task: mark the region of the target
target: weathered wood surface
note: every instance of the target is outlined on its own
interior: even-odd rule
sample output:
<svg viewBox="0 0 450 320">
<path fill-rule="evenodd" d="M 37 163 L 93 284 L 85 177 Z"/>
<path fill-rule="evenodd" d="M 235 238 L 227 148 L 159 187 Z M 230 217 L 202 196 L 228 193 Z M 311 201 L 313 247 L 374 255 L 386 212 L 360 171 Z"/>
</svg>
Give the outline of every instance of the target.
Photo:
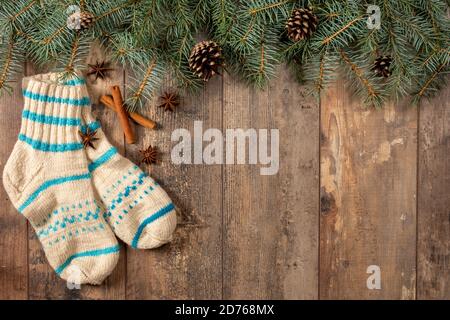
<svg viewBox="0 0 450 320">
<path fill-rule="evenodd" d="M 27 221 L 17 213 L 11 202 L 10 202 L 2 183 L 0 190 L 0 280 L 0 299 L 27 299 L 28 295 L 28 264 Z M 3 168 L 17 140 L 17 135 L 20 129 L 21 107 L 23 101 L 21 91 L 21 80 L 12 85 L 14 92 L 11 96 L 4 92 L 0 96 L 0 136 L 2 140 L 0 144 L 0 167 L 3 174 Z"/>
<path fill-rule="evenodd" d="M 343 81 L 321 95 L 321 192 L 320 245 L 320 299 L 414 299 L 416 284 L 416 214 L 417 110 L 406 103 L 395 105 L 386 105 L 383 110 L 364 109 L 357 100 L 351 98 Z M 367 269 L 371 264 L 381 268 L 381 289 L 369 290 L 366 285 Z"/>
<path fill-rule="evenodd" d="M 187 129 L 194 139 L 194 121 L 202 121 L 204 130 L 211 128 L 222 128 L 222 80 L 219 76 L 208 84 L 208 90 L 195 97 L 188 96 L 182 99 L 182 106 L 174 113 L 166 112 L 161 108 L 157 108 L 158 101 L 152 101 L 144 115 L 158 122 L 159 129 L 154 131 L 144 128 L 138 128 L 138 143 L 134 145 L 127 145 L 127 154 L 131 160 L 137 163 L 140 161 L 139 149 L 144 149 L 150 145 L 157 146 L 161 154 L 161 165 L 155 165 L 150 168 L 150 173 L 166 190 L 176 205 L 178 214 L 178 227 L 172 243 L 156 250 L 128 250 L 127 277 L 127 299 L 220 299 L 222 295 L 222 203 L 223 196 L 222 183 L 222 171 L 220 166 L 192 165 L 174 165 L 171 161 L 171 149 L 179 141 L 171 142 L 171 131 L 178 129 Z M 169 79 L 160 91 L 172 90 Z M 145 165 L 140 166 L 145 169 Z"/>
<path fill-rule="evenodd" d="M 224 76 L 224 128 L 261 129 L 280 129 L 280 167 L 277 175 L 260 175 L 260 168 L 264 165 L 228 165 L 224 167 L 224 206 L 223 210 L 224 258 L 224 299 L 317 299 L 318 246 L 319 128 L 319 106 L 313 99 L 304 97 L 304 89 L 294 82 L 286 70 L 280 70 L 280 78 L 273 81 L 268 89 L 261 91 L 249 88 L 228 76 Z"/>
<path fill-rule="evenodd" d="M 137 127 L 138 145 L 125 145 L 115 114 L 102 106 L 93 107 L 111 142 L 132 161 L 139 162 L 138 150 L 151 144 L 158 146 L 162 153 L 162 163 L 150 169 L 150 174 L 163 185 L 177 206 L 179 225 L 172 243 L 159 249 L 143 251 L 123 247 L 117 268 L 104 284 L 97 287 L 83 286 L 81 290 L 68 290 L 64 281 L 60 281 L 48 265 L 42 250 L 31 229 L 13 207 L 2 186 L 0 193 L 0 299 L 209 299 L 268 298 L 291 299 L 379 299 L 450 298 L 449 269 L 449 138 L 450 116 L 447 90 L 431 101 L 422 104 L 420 110 L 405 103 L 376 110 L 364 109 L 351 97 L 342 83 L 322 94 L 320 106 L 315 100 L 304 96 L 304 90 L 287 73 L 280 70 L 278 76 L 265 91 L 253 90 L 227 75 L 211 80 L 201 95 L 184 97 L 180 108 L 175 114 L 156 108 L 157 101 L 151 101 L 144 114 L 161 124 L 157 131 Z M 224 134 L 227 128 L 280 129 L 280 170 L 275 176 L 260 176 L 261 165 L 173 165 L 170 159 L 172 130 L 185 128 L 192 134 L 195 120 L 203 121 L 203 129 L 216 128 Z M 5 95 L 0 98 L 0 128 L 3 140 L 0 149 L 0 164 L 2 169 L 15 143 L 21 120 L 22 101 L 19 82 L 12 97 Z M 108 81 L 88 81 L 93 102 L 113 84 L 126 86 L 127 76 L 119 68 Z M 369 290 L 366 286 L 368 265 L 378 265 L 381 269 L 381 290 Z M 102 60 L 104 55 L 94 47 L 89 61 Z M 25 72 L 32 75 L 33 71 L 29 66 Z M 170 81 L 166 81 L 164 88 L 170 88 Z"/>
<path fill-rule="evenodd" d="M 448 88 L 435 99 L 422 103 L 420 111 L 419 132 L 418 210 L 418 299 L 450 299 L 450 101 L 450 88 Z"/>
</svg>

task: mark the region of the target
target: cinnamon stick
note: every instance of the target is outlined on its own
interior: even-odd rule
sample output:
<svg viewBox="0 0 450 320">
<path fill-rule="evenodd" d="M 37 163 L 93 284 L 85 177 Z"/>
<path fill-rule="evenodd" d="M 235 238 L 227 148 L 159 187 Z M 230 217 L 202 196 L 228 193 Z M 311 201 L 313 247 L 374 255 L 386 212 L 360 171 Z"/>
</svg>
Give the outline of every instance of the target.
<svg viewBox="0 0 450 320">
<path fill-rule="evenodd" d="M 100 97 L 100 102 L 102 103 L 109 108 L 114 111 L 116 111 L 113 98 L 109 95 L 104 95 Z"/>
<path fill-rule="evenodd" d="M 129 113 L 130 118 L 140 125 L 147 128 L 151 129 L 155 129 L 157 125 L 154 121 L 143 116 L 137 113 L 133 112 Z"/>
<path fill-rule="evenodd" d="M 131 119 L 140 125 L 147 128 L 151 129 L 155 129 L 157 125 L 154 121 L 134 112 L 131 112 L 127 114 Z M 114 111 L 115 111 L 114 101 L 112 97 L 108 95 L 104 95 L 100 97 L 100 102 Z"/>
<path fill-rule="evenodd" d="M 135 144 L 136 140 L 134 132 L 129 122 L 127 111 L 125 109 L 121 92 L 119 86 L 112 86 L 111 89 L 113 99 L 114 103 L 115 109 L 119 118 L 119 121 L 121 125 L 125 135 L 126 141 L 129 144 Z"/>
</svg>

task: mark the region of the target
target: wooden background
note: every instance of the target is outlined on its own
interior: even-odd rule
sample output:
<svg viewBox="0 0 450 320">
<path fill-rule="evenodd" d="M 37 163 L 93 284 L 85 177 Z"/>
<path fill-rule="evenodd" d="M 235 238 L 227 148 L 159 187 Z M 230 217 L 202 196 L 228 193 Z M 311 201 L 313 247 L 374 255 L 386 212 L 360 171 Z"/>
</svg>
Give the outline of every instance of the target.
<svg viewBox="0 0 450 320">
<path fill-rule="evenodd" d="M 123 247 L 117 268 L 101 287 L 83 286 L 81 290 L 69 290 L 49 266 L 32 228 L 14 209 L 3 188 L 0 189 L 0 298 L 5 299 L 450 299 L 450 86 L 433 100 L 413 108 L 406 102 L 397 105 L 391 104 L 380 110 L 362 108 L 357 99 L 353 99 L 342 82 L 322 94 L 319 102 L 305 95 L 306 89 L 297 84 L 285 69 L 281 68 L 277 77 L 264 92 L 250 89 L 226 75 L 211 80 L 200 96 L 184 97 L 182 105 L 176 113 L 165 113 L 152 102 L 144 114 L 162 124 L 158 132 L 138 127 L 138 144 L 126 145 L 114 113 L 100 105 L 94 108 L 111 142 L 132 161 L 139 161 L 138 150 L 149 144 L 157 145 L 164 154 L 162 164 L 151 169 L 151 174 L 164 186 L 178 208 L 179 223 L 173 243 L 156 250 L 135 250 Z M 204 130 L 208 128 L 278 128 L 280 132 L 280 170 L 276 176 L 261 176 L 257 165 L 173 165 L 170 160 L 172 130 L 179 128 L 192 130 L 195 119 L 203 121 Z M 14 95 L 0 97 L 0 166 L 2 170 L 16 140 L 20 125 L 22 104 L 20 83 L 16 83 Z M 109 81 L 90 82 L 89 86 L 94 102 L 113 84 L 126 85 L 126 72 L 117 68 Z M 381 290 L 369 290 L 366 285 L 368 265 L 378 265 L 381 269 Z M 99 48 L 93 47 L 89 62 L 103 58 Z M 24 75 L 34 74 L 33 68 L 27 64 Z"/>
</svg>

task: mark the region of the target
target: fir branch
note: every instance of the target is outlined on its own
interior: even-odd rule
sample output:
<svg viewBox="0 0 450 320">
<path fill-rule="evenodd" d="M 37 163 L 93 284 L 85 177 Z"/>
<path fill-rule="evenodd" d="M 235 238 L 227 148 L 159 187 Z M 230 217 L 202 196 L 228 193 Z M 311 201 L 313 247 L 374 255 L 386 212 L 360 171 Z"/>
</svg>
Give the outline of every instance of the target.
<svg viewBox="0 0 450 320">
<path fill-rule="evenodd" d="M 417 95 L 421 98 L 429 87 L 432 82 L 439 74 L 444 68 L 446 66 L 445 64 L 441 64 L 437 70 L 429 77 L 425 83 L 420 89 Z"/>
<path fill-rule="evenodd" d="M 209 13 L 210 9 L 209 4 L 209 0 L 197 0 L 193 2 L 196 2 L 193 9 L 193 16 L 197 16 L 203 20 L 202 22 L 206 24 L 209 19 Z"/>
<path fill-rule="evenodd" d="M 137 13 L 133 15 L 132 23 L 133 29 L 135 29 L 137 34 L 136 38 L 138 39 L 138 42 L 142 42 L 148 34 L 147 30 L 151 32 L 152 36 L 157 36 L 157 31 L 155 25 L 154 17 L 158 15 L 157 1 L 153 0 L 150 4 L 146 3 L 147 7 L 143 7 L 143 14 Z M 138 28 L 139 25 L 142 28 Z"/>
<path fill-rule="evenodd" d="M 225 4 L 225 0 L 220 0 L 220 9 L 221 7 L 220 14 L 220 19 L 222 23 L 225 23 L 227 15 L 225 10 L 226 6 Z"/>
<path fill-rule="evenodd" d="M 17 35 L 26 39 L 31 42 L 35 43 L 39 43 L 39 40 L 37 40 L 29 34 L 27 34 L 21 31 L 22 30 L 17 30 L 16 33 Z"/>
<path fill-rule="evenodd" d="M 363 17 L 359 17 L 354 19 L 349 22 L 344 26 L 336 32 L 326 38 L 322 41 L 322 45 L 326 45 L 328 44 L 335 38 L 340 34 L 347 30 L 349 28 L 354 24 L 357 22 L 358 22 L 363 19 Z"/>
<path fill-rule="evenodd" d="M 232 30 L 237 24 L 237 17 L 236 12 L 238 11 L 238 7 L 234 1 L 226 0 L 221 0 L 217 1 L 211 1 L 212 25 L 212 30 L 217 42 L 223 45 L 230 40 L 232 34 Z"/>
<path fill-rule="evenodd" d="M 244 44 L 245 43 L 247 43 L 247 40 L 249 35 L 253 30 L 255 22 L 255 20 L 253 16 L 252 18 L 246 32 L 244 34 L 240 39 L 240 42 Z"/>
<path fill-rule="evenodd" d="M 46 45 L 50 44 L 53 40 L 55 38 L 63 32 L 64 32 L 67 27 L 66 25 L 63 25 L 52 34 L 41 41 L 42 44 L 45 45 Z"/>
<path fill-rule="evenodd" d="M 19 34 L 34 43 L 39 43 L 44 46 L 50 46 L 57 38 L 65 33 L 67 29 L 66 21 L 63 19 L 59 20 L 54 20 L 59 22 L 60 26 L 49 35 L 42 40 L 38 40 L 34 39 L 31 35 L 22 32 Z M 126 2 L 107 11 L 97 16 L 95 19 L 96 22 L 112 15 L 120 10 L 137 2 L 139 2 L 142 0 L 131 0 Z M 69 66 L 73 63 L 69 61 L 68 65 Z M 79 38 L 80 39 L 81 35 L 76 36 Z M 54 48 L 51 49 L 54 51 Z"/>
<path fill-rule="evenodd" d="M 260 59 L 260 64 L 259 71 L 261 75 L 264 71 L 264 62 L 265 64 L 264 55 L 264 43 L 261 44 Z"/>
<path fill-rule="evenodd" d="M 78 31 L 72 44 L 72 48 L 69 60 L 65 67 L 65 71 L 68 73 L 73 73 L 75 69 L 74 67 L 75 63 L 75 59 L 76 59 L 79 47 L 80 35 L 80 34 Z"/>
<path fill-rule="evenodd" d="M 347 71 L 347 76 L 352 82 L 351 87 L 367 101 L 378 103 L 389 95 L 397 98 L 412 92 L 417 96 L 427 96 L 441 88 L 445 80 L 450 53 L 448 49 L 448 4 L 443 0 L 420 0 L 414 1 L 374 0 L 373 4 L 380 6 L 383 19 L 381 29 L 368 30 L 365 22 L 367 1 L 309 0 L 256 0 L 252 1 L 226 0 L 101 0 L 94 1 L 78 0 L 16 0 L 2 2 L 0 9 L 0 29 L 15 41 L 13 48 L 7 43 L 0 45 L 0 72 L 2 87 L 10 76 L 23 68 L 19 62 L 27 58 L 41 67 L 57 61 L 54 65 L 70 71 L 82 65 L 90 44 L 94 40 L 100 38 L 114 61 L 132 69 L 133 104 L 141 104 L 152 96 L 165 74 L 169 73 L 180 88 L 195 89 L 203 87 L 203 82 L 196 78 L 189 68 L 188 59 L 199 32 L 206 31 L 207 37 L 221 45 L 228 71 L 240 76 L 250 84 L 262 87 L 275 73 L 276 67 L 282 59 L 296 72 L 297 78 L 304 80 L 319 93 L 333 79 L 339 62 Z M 286 35 L 286 21 L 291 16 L 293 8 L 311 6 L 319 21 L 317 28 L 310 38 L 293 43 Z M 96 23 L 79 33 L 66 27 L 67 7 L 77 3 L 83 12 L 87 11 L 93 14 Z M 374 59 L 380 55 L 392 56 L 391 75 L 387 78 L 377 78 L 371 70 Z M 2 72 L 6 68 L 6 77 Z"/>
<path fill-rule="evenodd" d="M 29 10 L 36 4 L 37 0 L 32 0 L 30 3 L 23 8 L 17 13 L 10 18 L 10 21 L 13 22 L 19 17 L 23 14 Z"/>
<path fill-rule="evenodd" d="M 146 71 L 137 89 L 133 94 L 131 99 L 130 100 L 134 102 L 129 106 L 130 110 L 134 110 L 136 108 L 136 104 L 142 99 L 143 93 L 145 88 L 148 83 L 154 69 L 156 65 L 156 59 L 153 59 L 150 63 L 146 70 Z"/>
<path fill-rule="evenodd" d="M 368 93 L 370 97 L 374 97 L 378 96 L 378 94 L 370 83 L 368 79 L 363 75 L 363 71 L 355 64 L 352 62 L 342 49 L 339 50 L 341 56 L 343 60 L 350 68 L 367 90 Z"/>
<path fill-rule="evenodd" d="M 0 75 L 0 88 L 3 88 L 7 81 L 12 64 L 13 60 L 13 51 L 15 44 L 14 40 L 10 38 L 10 42 L 7 48 L 4 65 L 3 64 L 3 69 Z"/>
<path fill-rule="evenodd" d="M 283 0 L 285 1 L 280 1 L 266 5 L 254 8 L 249 9 L 249 14 L 251 15 L 255 15 L 263 11 L 265 11 L 279 7 L 284 5 L 288 3 L 294 1 L 292 0 Z"/>
<path fill-rule="evenodd" d="M 337 73 L 336 70 L 338 68 L 340 60 L 340 56 L 336 55 L 335 56 L 331 50 L 333 48 L 329 46 L 325 46 L 321 51 L 316 53 L 309 58 L 301 70 L 303 77 L 302 79 L 305 83 L 310 85 L 309 87 L 308 94 L 312 94 L 317 98 L 319 98 L 321 93 L 326 86 L 335 79 Z"/>
<path fill-rule="evenodd" d="M 143 0 L 130 0 L 130 1 L 123 3 L 123 4 L 113 8 L 97 16 L 96 15 L 95 21 L 98 21 L 103 19 L 117 12 L 122 9 L 126 8 L 130 6 L 138 3 L 142 1 Z"/>
<path fill-rule="evenodd" d="M 320 96 L 320 93 L 323 88 L 324 77 L 325 71 L 325 55 L 326 57 L 328 46 L 322 54 L 320 58 L 319 73 L 315 83 L 315 86 L 316 90 Z"/>
<path fill-rule="evenodd" d="M 261 29 L 258 34 L 258 38 L 257 51 L 253 51 L 251 54 L 246 56 L 242 55 L 240 61 L 235 61 L 233 69 L 234 69 L 235 73 L 243 78 L 251 84 L 261 88 L 265 86 L 267 82 L 275 73 L 275 67 L 279 62 L 279 56 L 278 52 L 279 48 L 273 46 L 273 40 L 277 37 L 277 33 L 267 27 Z"/>
<path fill-rule="evenodd" d="M 433 35 L 428 32 L 432 30 L 427 30 L 427 24 L 425 20 L 417 17 L 410 18 L 404 17 L 399 17 L 395 15 L 391 18 L 406 31 L 405 33 L 413 43 L 415 47 L 419 50 L 423 46 L 429 46 L 433 47 L 436 43 L 432 39 Z"/>
<path fill-rule="evenodd" d="M 147 69 L 146 73 L 144 76 L 137 92 L 134 93 L 134 97 L 138 99 L 141 97 L 142 93 L 143 90 L 154 68 L 156 64 L 156 60 L 152 60 L 152 61 Z"/>
<path fill-rule="evenodd" d="M 178 88 L 186 92 L 196 92 L 204 86 L 204 81 L 192 73 L 187 63 L 180 65 L 182 66 L 177 66 L 176 64 L 169 60 L 169 65 L 171 66 L 170 75 L 176 80 Z"/>
<path fill-rule="evenodd" d="M 188 43 L 189 35 L 187 34 L 185 34 L 181 40 L 181 44 L 179 46 L 177 51 L 178 61 L 178 66 L 180 66 L 184 57 L 183 56 L 183 48 L 186 48 Z"/>
<path fill-rule="evenodd" d="M 446 48 L 440 48 L 433 50 L 431 54 L 422 62 L 422 66 L 426 66 L 431 60 L 439 54 L 444 53 L 450 55 L 450 50 Z"/>
</svg>

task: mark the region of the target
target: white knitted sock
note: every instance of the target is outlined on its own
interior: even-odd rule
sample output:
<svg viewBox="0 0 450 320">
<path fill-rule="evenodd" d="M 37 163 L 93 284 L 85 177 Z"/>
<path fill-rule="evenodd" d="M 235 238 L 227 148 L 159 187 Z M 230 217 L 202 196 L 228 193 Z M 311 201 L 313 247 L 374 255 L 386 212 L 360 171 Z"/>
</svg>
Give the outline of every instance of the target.
<svg viewBox="0 0 450 320">
<path fill-rule="evenodd" d="M 62 278 L 82 283 L 99 284 L 111 273 L 119 258 L 119 246 L 117 240 L 104 218 L 101 203 L 95 200 L 86 154 L 83 149 L 78 131 L 82 129 L 82 109 L 87 108 L 90 102 L 85 90 L 81 90 L 79 85 L 71 82 L 64 84 L 58 81 L 57 74 L 47 74 L 30 77 L 24 80 L 27 85 L 23 92 L 25 102 L 19 139 L 15 145 L 13 151 L 4 168 L 3 181 L 5 188 L 14 206 L 29 220 L 42 244 L 49 263 Z M 71 276 L 71 272 L 78 273 Z"/>
<path fill-rule="evenodd" d="M 176 226 L 176 214 L 174 206 L 165 191 L 155 181 L 129 160 L 118 153 L 116 149 L 110 144 L 100 126 L 99 122 L 94 119 L 89 108 L 83 108 L 83 116 L 87 127 L 97 131 L 95 137 L 100 138 L 95 143 L 95 149 L 91 148 L 86 149 L 87 156 L 90 162 L 89 166 L 94 187 L 98 193 L 107 210 L 105 214 L 106 219 L 118 237 L 134 248 L 150 249 L 158 247 L 170 241 Z"/>
</svg>

